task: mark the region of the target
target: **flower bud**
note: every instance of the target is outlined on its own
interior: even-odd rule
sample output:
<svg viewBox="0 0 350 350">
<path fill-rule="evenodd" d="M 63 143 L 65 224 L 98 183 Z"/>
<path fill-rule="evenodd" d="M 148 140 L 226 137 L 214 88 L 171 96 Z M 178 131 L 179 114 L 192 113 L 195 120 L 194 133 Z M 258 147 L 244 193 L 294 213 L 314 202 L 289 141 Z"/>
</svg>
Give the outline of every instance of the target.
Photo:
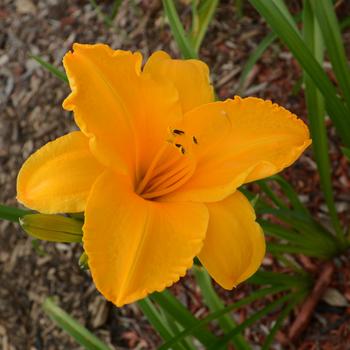
<svg viewBox="0 0 350 350">
<path fill-rule="evenodd" d="M 65 243 L 72 242 L 81 242 L 83 233 L 82 230 L 83 223 L 77 220 L 60 215 L 36 214 L 29 214 L 20 218 L 20 224 L 21 226 L 27 234 L 38 239 L 55 242 L 61 242 Z"/>
</svg>

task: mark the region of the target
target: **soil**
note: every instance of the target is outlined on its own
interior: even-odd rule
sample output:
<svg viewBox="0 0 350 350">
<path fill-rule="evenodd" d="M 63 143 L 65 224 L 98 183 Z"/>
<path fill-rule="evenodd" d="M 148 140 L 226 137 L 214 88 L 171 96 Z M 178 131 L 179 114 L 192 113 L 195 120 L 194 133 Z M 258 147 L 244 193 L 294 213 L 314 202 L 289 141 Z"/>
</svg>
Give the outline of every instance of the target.
<svg viewBox="0 0 350 350">
<path fill-rule="evenodd" d="M 89 43 L 102 42 L 119 49 L 139 50 L 147 57 L 155 50 L 162 49 L 177 57 L 178 52 L 163 14 L 160 0 L 125 0 L 110 28 L 106 26 L 102 17 L 87 0 L 0 0 L 0 203 L 16 206 L 16 176 L 23 161 L 36 149 L 59 136 L 76 129 L 71 114 L 62 110 L 61 103 L 69 91 L 68 86 L 42 68 L 30 55 L 39 55 L 57 67 L 61 67 L 61 59 L 74 42 Z M 88 273 L 79 269 L 78 260 L 83 248 L 77 245 L 42 243 L 38 246 L 15 224 L 0 221 L 0 349 L 7 350 L 21 349 L 40 350 L 81 349 L 72 339 L 55 326 L 42 310 L 42 301 L 49 296 L 55 296 L 62 307 L 114 349 L 156 349 L 161 341 L 135 304 L 117 309 L 97 292 Z M 249 5 L 245 4 L 243 17 L 238 16 L 233 0 L 221 2 L 199 55 L 210 67 L 213 81 L 221 100 L 235 94 L 243 65 L 261 40 L 269 31 L 263 20 Z M 273 348 L 322 349 L 350 349 L 350 281 L 350 259 L 344 256 L 336 259 L 334 278 L 330 286 L 333 291 L 333 301 L 319 303 L 306 330 L 293 345 L 285 343 L 285 335 L 294 317 L 288 319 Z M 250 75 L 243 95 L 253 95 L 273 100 L 305 119 L 306 109 L 302 90 L 292 94 L 301 76 L 300 68 L 280 42 L 276 41 L 265 53 Z M 319 187 L 319 180 L 311 151 L 309 149 L 295 165 L 285 171 L 284 175 L 297 189 L 301 198 L 319 219 L 325 221 L 327 212 Z M 336 204 L 345 228 L 350 225 L 350 179 L 349 164 L 338 148 L 340 144 L 329 121 L 330 155 L 332 161 Z M 190 273 L 171 289 L 196 316 L 203 316 L 207 311 L 201 302 L 200 294 Z M 245 335 L 258 347 L 275 315 L 270 316 L 247 331 Z M 243 286 L 231 292 L 224 292 L 217 286 L 218 291 L 229 303 L 250 293 L 251 287 Z M 182 21 L 189 27 L 190 12 L 184 1 L 180 1 Z M 342 15 L 350 14 L 349 7 L 344 1 L 338 1 L 339 11 Z M 344 298 L 342 306 L 335 306 L 334 298 L 334 290 Z M 323 266 L 311 259 L 303 259 L 316 271 Z M 299 11 L 300 1 L 289 0 L 288 4 L 293 11 Z M 110 11 L 112 1 L 101 1 L 101 10 Z M 236 316 L 241 321 L 251 310 L 247 308 L 239 311 Z M 267 267 L 277 263 L 268 255 L 263 263 Z M 344 41 L 350 43 L 350 32 L 344 32 Z"/>
</svg>

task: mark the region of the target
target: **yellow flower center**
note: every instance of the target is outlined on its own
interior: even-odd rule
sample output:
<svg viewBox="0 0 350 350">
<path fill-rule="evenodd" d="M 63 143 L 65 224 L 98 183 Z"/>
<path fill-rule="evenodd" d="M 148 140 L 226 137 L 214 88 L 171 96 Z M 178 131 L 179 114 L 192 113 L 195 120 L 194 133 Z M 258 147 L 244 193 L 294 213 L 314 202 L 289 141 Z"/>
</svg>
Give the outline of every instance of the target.
<svg viewBox="0 0 350 350">
<path fill-rule="evenodd" d="M 151 163 L 142 179 L 136 187 L 136 193 L 146 199 L 155 199 L 173 192 L 187 182 L 192 176 L 195 170 L 195 163 L 192 151 L 192 147 L 184 131 L 177 129 L 173 129 L 171 132 L 171 138 L 162 146 L 154 157 Z M 193 136 L 192 143 L 196 144 L 198 143 L 197 139 Z"/>
</svg>

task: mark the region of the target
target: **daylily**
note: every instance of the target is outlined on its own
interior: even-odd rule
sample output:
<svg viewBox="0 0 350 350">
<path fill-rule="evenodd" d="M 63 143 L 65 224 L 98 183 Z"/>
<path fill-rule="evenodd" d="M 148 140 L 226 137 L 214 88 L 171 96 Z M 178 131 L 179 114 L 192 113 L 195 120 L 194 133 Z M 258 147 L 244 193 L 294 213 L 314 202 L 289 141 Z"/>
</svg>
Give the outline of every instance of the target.
<svg viewBox="0 0 350 350">
<path fill-rule="evenodd" d="M 87 45 L 74 44 L 72 52 L 67 53 L 63 61 L 72 91 L 63 104 L 64 109 L 74 112 L 75 121 L 81 131 L 72 132 L 45 145 L 27 159 L 18 176 L 17 188 L 19 201 L 28 207 L 43 213 L 62 213 L 85 212 L 85 222 L 83 228 L 83 244 L 96 287 L 104 296 L 118 306 L 138 300 L 155 291 L 160 291 L 177 281 L 191 267 L 194 257 L 198 258 L 218 284 L 227 289 L 231 289 L 254 273 L 261 263 L 265 252 L 263 232 L 255 220 L 254 210 L 247 199 L 237 189 L 242 184 L 273 175 L 293 163 L 310 143 L 308 130 L 304 123 L 287 110 L 270 102 L 255 98 L 235 98 L 215 103 L 207 66 L 199 60 L 175 60 L 163 51 L 153 53 L 142 69 L 142 56 L 139 52 L 115 51 L 103 44 Z"/>
</svg>

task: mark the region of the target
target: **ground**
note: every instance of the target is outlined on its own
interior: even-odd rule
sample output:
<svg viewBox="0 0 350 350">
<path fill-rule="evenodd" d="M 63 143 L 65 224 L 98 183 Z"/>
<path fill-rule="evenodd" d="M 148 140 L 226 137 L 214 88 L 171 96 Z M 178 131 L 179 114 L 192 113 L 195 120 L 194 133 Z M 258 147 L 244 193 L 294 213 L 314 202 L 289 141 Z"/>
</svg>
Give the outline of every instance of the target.
<svg viewBox="0 0 350 350">
<path fill-rule="evenodd" d="M 115 48 L 139 50 L 147 57 L 153 50 L 162 49 L 177 57 L 178 52 L 164 17 L 160 1 L 142 0 L 125 0 L 111 28 L 107 27 L 100 16 L 87 0 L 0 0 L 0 202 L 16 206 L 15 191 L 16 175 L 23 161 L 35 150 L 47 142 L 76 128 L 70 113 L 63 111 L 61 103 L 69 91 L 68 86 L 44 70 L 29 55 L 38 55 L 59 67 L 62 57 L 74 42 L 88 43 L 103 42 Z M 53 324 L 41 310 L 42 299 L 55 295 L 62 307 L 115 349 L 156 349 L 160 340 L 135 305 L 118 309 L 104 299 L 96 290 L 88 273 L 79 269 L 77 262 L 82 250 L 79 245 L 72 245 L 44 243 L 38 249 L 17 225 L 0 221 L 0 348 L 4 350 L 23 349 L 39 350 L 80 349 L 73 341 Z M 232 1 L 222 1 L 200 53 L 201 58 L 210 66 L 213 82 L 221 99 L 235 95 L 243 64 L 269 30 L 254 10 L 246 4 L 243 18 L 238 18 Z M 245 95 L 253 95 L 271 99 L 305 118 L 306 114 L 302 91 L 292 93 L 301 75 L 300 69 L 287 51 L 279 42 L 275 42 L 263 56 L 250 75 Z M 342 306 L 331 306 L 323 301 L 318 305 L 308 329 L 296 343 L 295 349 L 349 349 L 350 332 L 349 321 L 350 309 L 345 307 L 350 301 L 349 271 L 350 263 L 348 258 L 342 257 L 335 261 L 336 271 L 331 286 L 343 294 L 346 303 Z M 325 220 L 325 208 L 320 192 L 315 163 L 310 150 L 292 167 L 283 174 L 295 185 L 303 200 L 321 220 Z M 333 165 L 334 185 L 336 190 L 337 206 L 343 221 L 349 226 L 350 180 L 349 165 L 339 151 L 339 143 L 329 122 L 330 136 L 332 140 L 330 153 Z M 199 292 L 189 275 L 173 288 L 176 293 L 196 315 L 203 315 L 206 311 L 200 300 Z M 267 333 L 263 323 L 245 334 L 252 340 L 259 343 L 260 336 Z M 217 289 L 228 301 L 236 300 L 250 289 L 243 287 L 230 293 Z M 275 349 L 287 347 L 281 332 Z M 188 9 L 183 5 L 182 18 L 186 24 L 189 19 Z M 349 7 L 340 0 L 340 13 L 349 13 Z M 294 11 L 298 10 L 299 2 L 292 0 L 287 2 Z M 268 267 L 273 261 L 268 256 L 263 263 Z M 110 1 L 103 1 L 102 6 L 107 12 Z M 246 310 L 242 310 L 237 317 L 244 317 Z M 344 40 L 349 41 L 349 33 L 344 33 Z M 285 330 L 294 319 L 289 319 Z M 308 261 L 309 267 L 316 263 Z"/>
</svg>

